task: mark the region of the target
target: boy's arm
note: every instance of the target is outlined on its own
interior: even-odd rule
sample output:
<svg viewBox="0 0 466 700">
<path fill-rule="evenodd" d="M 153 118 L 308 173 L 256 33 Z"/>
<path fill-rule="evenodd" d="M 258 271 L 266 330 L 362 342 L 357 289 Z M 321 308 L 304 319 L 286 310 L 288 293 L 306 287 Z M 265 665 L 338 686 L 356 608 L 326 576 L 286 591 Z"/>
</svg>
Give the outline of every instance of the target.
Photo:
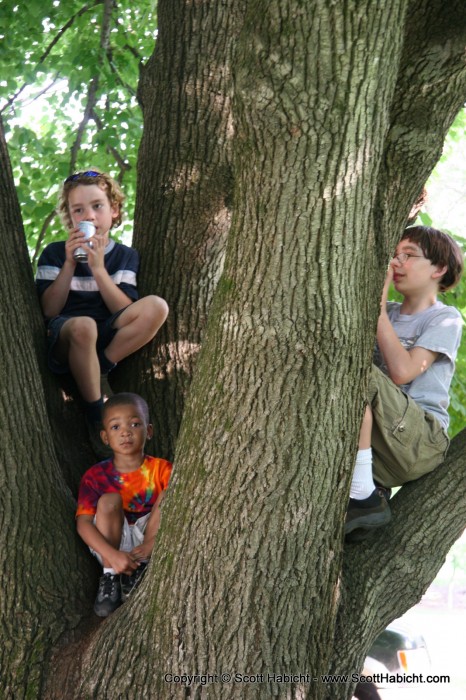
<svg viewBox="0 0 466 700">
<path fill-rule="evenodd" d="M 98 553 L 102 558 L 104 564 L 114 569 L 117 574 L 123 573 L 131 575 L 138 566 L 138 564 L 130 553 L 121 551 L 113 547 L 99 531 L 94 524 L 92 515 L 79 515 L 77 518 L 77 532 L 86 544 Z"/>
<path fill-rule="evenodd" d="M 377 342 L 387 367 L 389 376 L 395 384 L 400 385 L 409 383 L 429 368 L 438 357 L 438 353 L 421 347 L 415 347 L 408 351 L 402 345 L 390 321 L 387 311 L 387 301 L 388 291 L 393 278 L 393 269 L 391 265 L 388 271 L 383 290 L 381 304 L 381 310 L 378 321 L 377 332 Z"/>
<path fill-rule="evenodd" d="M 93 247 L 88 254 L 88 263 L 105 304 L 112 314 L 131 304 L 134 301 L 120 289 L 114 282 L 105 267 L 105 248 L 108 241 L 102 236 L 96 235 L 93 239 Z"/>
<path fill-rule="evenodd" d="M 84 234 L 78 229 L 73 229 L 69 234 L 68 238 L 65 243 L 65 260 L 58 275 L 55 279 L 45 290 L 40 297 L 40 301 L 43 313 L 46 318 L 51 318 L 59 314 L 62 310 L 66 303 L 70 289 L 71 283 L 75 270 L 77 264 L 73 256 L 76 249 L 84 244 L 85 238 Z"/>
<path fill-rule="evenodd" d="M 40 301 L 43 313 L 46 318 L 52 318 L 60 314 L 67 300 L 76 264 L 65 259 L 64 264 L 55 280 L 47 288 L 40 297 Z"/>
<path fill-rule="evenodd" d="M 81 245 L 85 239 L 84 234 L 80 231 L 76 229 L 69 233 L 68 238 L 65 243 L 65 260 L 61 269 L 55 280 L 46 289 L 41 296 L 40 301 L 43 313 L 46 318 L 51 318 L 59 314 L 65 305 L 69 294 L 71 283 L 75 270 L 77 264 L 73 256 L 76 249 Z"/>
</svg>

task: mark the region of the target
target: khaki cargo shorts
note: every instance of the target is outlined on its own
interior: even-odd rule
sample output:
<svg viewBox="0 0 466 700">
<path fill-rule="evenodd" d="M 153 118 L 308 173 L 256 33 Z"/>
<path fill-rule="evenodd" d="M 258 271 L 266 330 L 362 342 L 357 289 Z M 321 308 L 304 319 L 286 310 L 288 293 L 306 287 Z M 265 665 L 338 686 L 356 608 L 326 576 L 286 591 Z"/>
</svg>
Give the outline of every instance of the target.
<svg viewBox="0 0 466 700">
<path fill-rule="evenodd" d="M 372 406 L 373 420 L 372 436 L 373 466 L 373 474 L 376 481 L 387 487 L 398 486 L 418 478 L 431 471 L 444 461 L 449 445 L 449 441 L 446 431 L 435 417 L 426 412 L 397 386 L 379 369 L 373 364 L 368 391 L 368 403 Z"/>
</svg>

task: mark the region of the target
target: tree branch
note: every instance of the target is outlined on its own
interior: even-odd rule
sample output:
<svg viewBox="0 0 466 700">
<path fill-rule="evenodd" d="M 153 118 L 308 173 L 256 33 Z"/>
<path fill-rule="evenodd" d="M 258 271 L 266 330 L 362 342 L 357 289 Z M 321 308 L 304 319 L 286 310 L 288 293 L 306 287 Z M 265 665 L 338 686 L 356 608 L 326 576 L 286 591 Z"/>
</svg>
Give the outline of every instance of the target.
<svg viewBox="0 0 466 700">
<path fill-rule="evenodd" d="M 38 257 L 42 247 L 42 243 L 45 236 L 47 230 L 50 224 L 54 219 L 56 215 L 56 211 L 52 210 L 47 216 L 44 221 L 41 228 L 37 241 L 32 260 L 32 266 L 35 267 L 36 263 Z"/>
<path fill-rule="evenodd" d="M 446 461 L 431 473 L 402 487 L 391 502 L 392 522 L 362 542 L 346 545 L 341 586 L 342 594 L 337 622 L 336 639 L 341 658 L 346 660 L 354 655 L 354 669 L 360 668 L 366 651 L 375 637 L 394 619 L 400 616 L 418 602 L 443 564 L 449 550 L 466 526 L 466 501 L 464 497 L 466 486 L 466 428 L 452 442 Z M 366 639 L 362 654 L 356 650 L 355 640 Z M 348 671 L 335 669 L 336 673 Z"/>
<path fill-rule="evenodd" d="M 446 133 L 466 98 L 466 68 L 464 57 L 466 38 L 466 6 L 463 0 L 454 0 L 447 4 L 440 0 L 410 0 L 407 11 L 404 47 L 399 67 L 398 78 L 391 106 L 390 125 L 379 180 L 376 230 L 380 237 L 381 249 L 388 255 L 392 251 L 407 220 L 412 205 L 421 191 L 432 169 L 440 157 Z"/>
<path fill-rule="evenodd" d="M 102 23 L 100 43 L 101 52 L 98 59 L 95 73 L 91 81 L 88 91 L 87 101 L 84 112 L 84 116 L 78 127 L 76 138 L 71 148 L 70 174 L 75 171 L 78 153 L 82 143 L 82 140 L 85 130 L 95 108 L 100 79 L 100 70 L 103 63 L 103 57 L 107 55 L 110 38 L 110 33 L 111 15 L 113 7 L 113 0 L 104 0 L 104 9 Z"/>
<path fill-rule="evenodd" d="M 118 164 L 120 168 L 119 182 L 120 182 L 125 172 L 131 169 L 131 165 L 127 162 L 117 149 L 111 146 L 107 146 L 108 152 L 112 154 Z M 103 131 L 104 127 L 103 123 L 100 119 L 94 109 L 92 112 L 92 117 L 99 131 Z"/>
</svg>

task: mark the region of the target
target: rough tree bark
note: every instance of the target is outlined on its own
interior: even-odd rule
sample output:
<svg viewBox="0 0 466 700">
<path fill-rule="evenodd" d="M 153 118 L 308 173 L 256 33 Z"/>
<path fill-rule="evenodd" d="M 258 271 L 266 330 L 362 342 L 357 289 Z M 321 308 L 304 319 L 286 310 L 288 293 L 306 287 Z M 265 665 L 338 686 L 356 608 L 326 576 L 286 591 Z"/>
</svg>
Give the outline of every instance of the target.
<svg viewBox="0 0 466 700">
<path fill-rule="evenodd" d="M 72 530 L 73 509 L 46 434 L 44 388 L 33 380 L 25 393 L 24 375 L 38 376 L 26 300 L 18 292 L 6 308 L 17 309 L 21 341 L 13 359 L 3 314 L 0 341 L 9 381 L 2 393 L 1 416 L 12 429 L 2 448 L 2 470 L 18 474 L 12 402 L 37 432 L 22 439 L 21 473 L 31 486 L 19 508 L 22 483 L 8 481 L 1 498 L 18 506 L 4 510 L 21 536 L 9 578 L 14 581 L 16 611 L 29 621 L 18 641 L 13 636 L 13 597 L 1 603 L 3 646 L 2 668 L 8 668 L 6 697 L 72 698 L 330 698 L 351 698 L 351 686 L 291 683 L 183 685 L 165 682 L 164 673 L 307 673 L 313 678 L 329 672 L 358 672 L 370 641 L 385 624 L 413 604 L 425 590 L 466 521 L 464 494 L 464 436 L 456 440 L 446 464 L 432 475 L 402 489 L 393 504 L 394 523 L 362 545 L 343 546 L 342 529 L 371 354 L 380 290 L 388 258 L 465 94 L 465 18 L 462 3 L 393 0 L 387 3 L 265 0 L 214 3 L 165 0 L 159 3 L 160 55 L 145 71 L 141 91 L 145 114 L 145 139 L 140 156 L 137 230 L 144 260 L 142 287 L 166 295 L 173 309 L 172 323 L 155 358 L 149 375 L 137 359 L 116 382 L 150 394 L 151 408 L 162 376 L 165 402 L 179 402 L 162 420 L 174 445 L 186 383 L 181 373 L 192 369 L 192 347 L 201 342 L 195 327 L 208 323 L 177 446 L 176 465 L 149 574 L 136 596 L 95 630 L 70 645 L 68 633 L 85 614 L 93 593 L 79 588 L 90 579 L 88 558 L 81 559 Z M 23 276 L 25 251 L 16 259 L 13 248 L 23 245 L 17 216 L 13 226 L 2 218 L 2 227 L 19 232 L 6 240 L 2 276 L 5 292 L 33 287 Z M 210 304 L 220 266 L 233 182 L 235 203 L 223 274 Z M 2 217 L 13 199 L 11 173 L 1 169 L 2 195 Z M 36 496 L 56 487 L 53 521 Z M 35 599 L 25 593 L 31 588 L 18 563 L 34 577 Z M 233 153 L 220 153 L 234 127 Z M 183 234 L 193 210 L 192 245 Z M 218 90 L 219 113 L 212 110 L 212 83 Z M 56 648 L 48 666 L 39 664 L 53 644 Z M 55 575 L 54 597 L 42 595 Z M 202 126 L 196 122 L 197 110 L 210 116 Z M 167 128 L 166 146 L 155 132 Z M 24 529 L 24 511 L 35 530 Z M 11 663 L 24 656 L 22 672 Z M 226 224 L 215 227 L 219 211 Z M 45 552 L 38 563 L 34 551 Z"/>
<path fill-rule="evenodd" d="M 388 621 L 410 607 L 424 591 L 465 522 L 465 510 L 457 494 L 461 493 L 463 450 L 460 439 L 445 470 L 404 489 L 394 503 L 395 524 L 366 545 L 349 547 L 344 563 L 341 533 L 384 269 L 413 202 L 435 162 L 446 131 L 464 98 L 464 12 L 459 3 L 444 10 L 440 5 L 399 1 L 387 3 L 350 3 L 345 6 L 275 2 L 237 3 L 228 10 L 234 18 L 235 51 L 232 57 L 235 207 L 224 272 L 215 294 L 207 331 L 177 447 L 176 469 L 150 579 L 137 597 L 106 624 L 90 645 L 85 661 L 90 677 L 82 685 L 82 694 L 121 693 L 131 699 L 150 687 L 155 697 L 273 697 L 345 698 L 351 696 L 351 686 L 216 683 L 189 689 L 164 682 L 163 673 L 307 673 L 316 678 L 332 669 L 344 673 L 358 670 L 370 641 Z M 118 663 L 137 655 L 145 660 L 129 674 Z M 445 497 L 452 507 L 441 529 L 437 517 Z M 138 638 L 117 635 L 137 619 Z M 441 106 L 427 121 L 420 116 L 430 102 Z M 435 17 L 435 44 L 426 30 Z M 427 495 L 433 485 L 436 493 L 426 509 Z M 394 586 L 403 572 L 403 591 Z"/>
<path fill-rule="evenodd" d="M 0 454 L 0 520 L 1 524 L 0 571 L 0 695 L 4 699 L 41 697 L 45 664 L 53 647 L 64 633 L 72 630 L 89 611 L 94 584 L 91 562 L 76 540 L 72 515 L 74 503 L 65 478 L 72 470 L 56 458 L 62 441 L 57 440 L 56 451 L 48 413 L 52 415 L 57 411 L 57 391 L 47 379 L 47 393 L 41 378 L 45 355 L 44 330 L 36 298 L 23 228 L 2 126 L 0 121 L 0 236 L 2 243 L 0 258 L 0 295 L 3 303 L 0 318 L 0 368 L 2 380 L 0 395 L 0 423 L 2 427 Z"/>
<path fill-rule="evenodd" d="M 111 382 L 116 387 L 127 387 L 129 382 L 139 386 L 153 407 L 154 425 L 154 448 L 160 456 L 172 459 L 186 396 L 206 324 L 211 299 L 222 269 L 227 235 L 230 226 L 232 193 L 231 154 L 232 129 L 230 64 L 234 34 L 233 18 L 228 11 L 228 3 L 160 3 L 158 9 L 159 32 L 155 53 L 142 71 L 138 93 L 144 114 L 144 131 L 139 154 L 138 173 L 138 190 L 133 241 L 142 257 L 142 293 L 156 292 L 167 299 L 171 313 L 155 342 L 125 365 Z"/>
</svg>

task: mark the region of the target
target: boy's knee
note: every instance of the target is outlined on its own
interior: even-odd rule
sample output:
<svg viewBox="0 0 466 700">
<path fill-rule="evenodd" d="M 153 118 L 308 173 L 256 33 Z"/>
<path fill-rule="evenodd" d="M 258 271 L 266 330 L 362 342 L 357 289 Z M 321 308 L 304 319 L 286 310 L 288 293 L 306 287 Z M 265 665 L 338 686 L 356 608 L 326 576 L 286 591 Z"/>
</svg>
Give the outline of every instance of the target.
<svg viewBox="0 0 466 700">
<path fill-rule="evenodd" d="M 76 317 L 68 321 L 68 334 L 71 341 L 79 345 L 85 345 L 96 342 L 98 333 L 96 321 L 89 317 L 84 316 L 82 317 Z"/>
<path fill-rule="evenodd" d="M 140 317 L 143 318 L 145 323 L 152 324 L 158 327 L 164 322 L 168 315 L 169 309 L 168 305 L 165 300 L 155 295 L 150 295 L 140 300 L 141 304 Z"/>
<path fill-rule="evenodd" d="M 118 493 L 108 493 L 102 495 L 99 499 L 97 505 L 97 514 L 110 515 L 115 513 L 119 513 L 123 511 L 123 504 L 121 495 Z"/>
<path fill-rule="evenodd" d="M 155 295 L 150 295 L 148 298 L 152 307 L 154 315 L 156 315 L 159 319 L 163 319 L 163 322 L 167 317 L 169 312 L 169 308 L 167 302 L 162 298 Z"/>
</svg>

